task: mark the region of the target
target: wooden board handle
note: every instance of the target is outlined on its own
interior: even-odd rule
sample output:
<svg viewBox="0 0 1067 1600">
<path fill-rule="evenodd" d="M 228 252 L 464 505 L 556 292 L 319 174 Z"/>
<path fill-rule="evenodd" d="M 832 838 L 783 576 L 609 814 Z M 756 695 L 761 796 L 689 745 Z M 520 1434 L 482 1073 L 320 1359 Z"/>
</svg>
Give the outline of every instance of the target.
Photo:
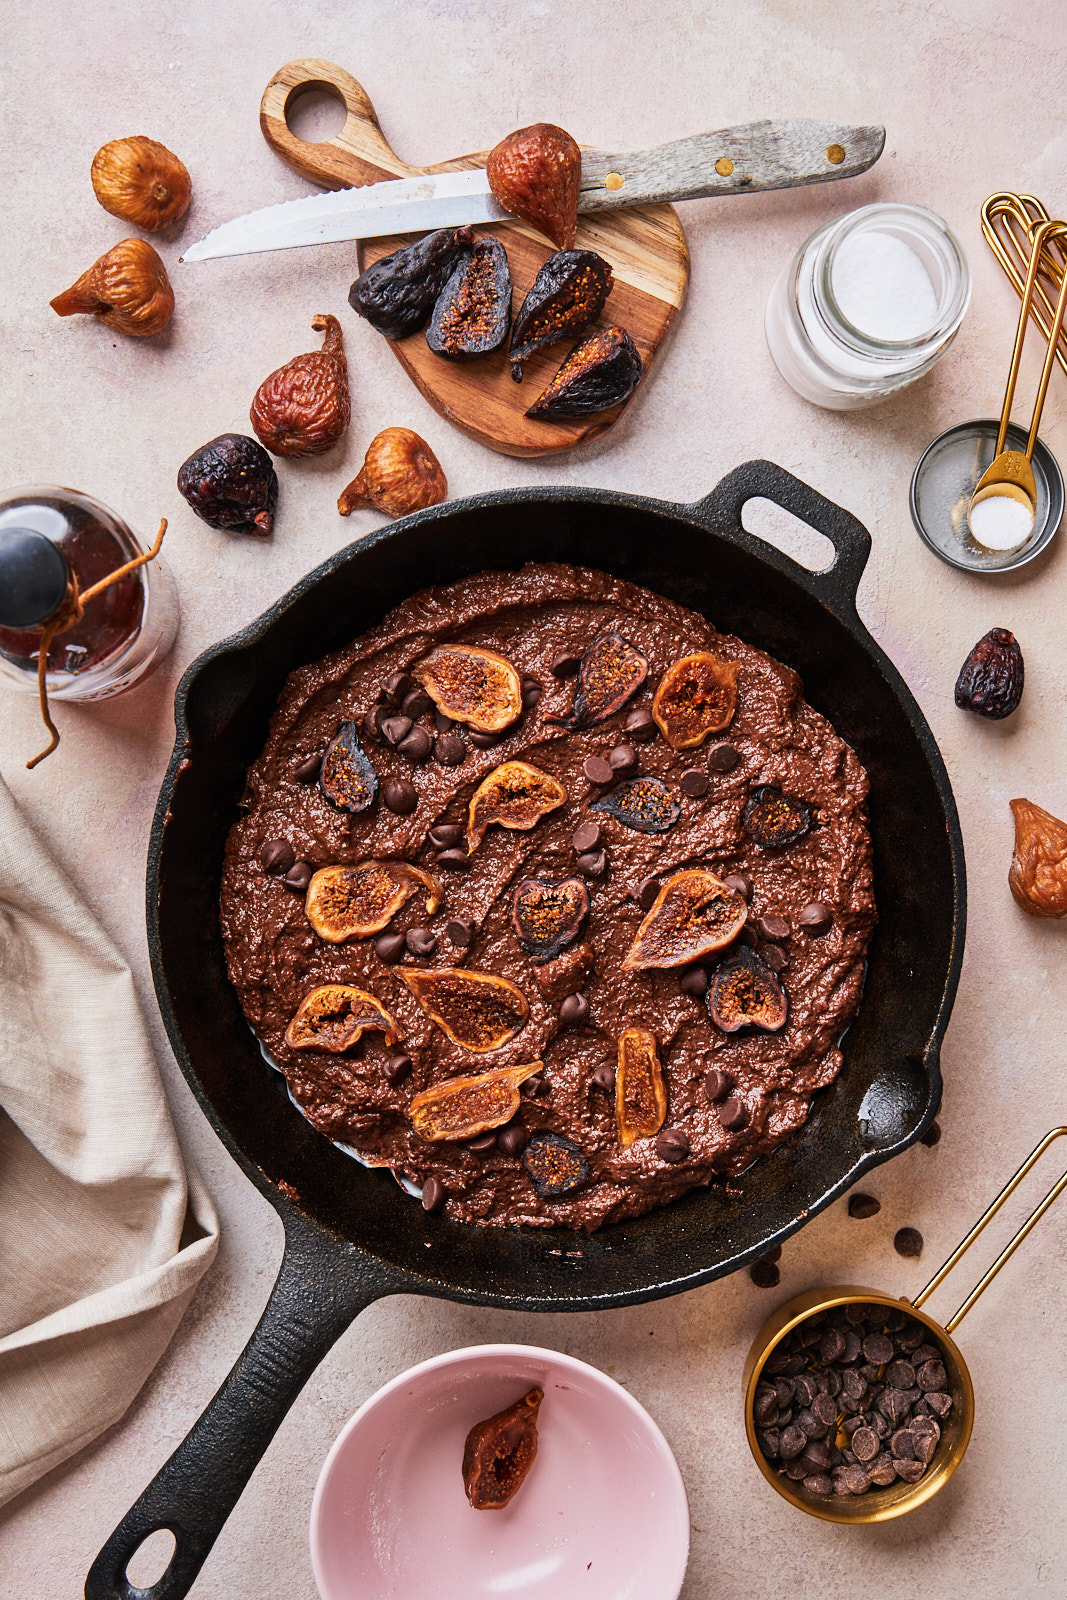
<svg viewBox="0 0 1067 1600">
<path fill-rule="evenodd" d="M 384 138 L 372 103 L 361 85 L 350 73 L 330 62 L 312 57 L 289 62 L 275 73 L 262 96 L 259 121 L 266 142 L 290 166 L 312 180 L 330 189 L 358 186 L 408 175 L 417 170 L 400 161 Z M 344 125 L 329 141 L 309 142 L 296 137 L 288 126 L 286 114 L 295 101 L 310 91 L 322 91 L 343 102 L 347 113 Z"/>
</svg>

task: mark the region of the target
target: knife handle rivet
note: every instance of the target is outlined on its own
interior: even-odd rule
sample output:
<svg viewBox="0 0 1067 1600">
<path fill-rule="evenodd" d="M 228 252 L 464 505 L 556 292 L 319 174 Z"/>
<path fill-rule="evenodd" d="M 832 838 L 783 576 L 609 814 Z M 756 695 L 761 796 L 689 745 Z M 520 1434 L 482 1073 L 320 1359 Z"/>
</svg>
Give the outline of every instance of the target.
<svg viewBox="0 0 1067 1600">
<path fill-rule="evenodd" d="M 844 148 L 841 144 L 833 143 L 827 149 L 826 154 L 827 160 L 833 164 L 841 164 L 845 159 L 846 153 Z"/>
<path fill-rule="evenodd" d="M 624 185 L 624 179 L 622 175 L 616 172 L 609 172 L 604 179 L 604 187 L 610 191 L 618 191 Z"/>
<path fill-rule="evenodd" d="M 715 163 L 715 170 L 721 176 L 728 177 L 734 172 L 734 164 L 730 158 L 723 156 L 718 159 Z"/>
</svg>

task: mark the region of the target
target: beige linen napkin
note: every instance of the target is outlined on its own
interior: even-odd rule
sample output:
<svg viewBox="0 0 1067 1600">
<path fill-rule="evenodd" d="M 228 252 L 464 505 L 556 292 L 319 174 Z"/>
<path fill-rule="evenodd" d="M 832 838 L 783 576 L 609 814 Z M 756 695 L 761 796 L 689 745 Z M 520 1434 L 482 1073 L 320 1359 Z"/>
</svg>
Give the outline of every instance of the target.
<svg viewBox="0 0 1067 1600">
<path fill-rule="evenodd" d="M 123 1415 L 169 1342 L 219 1242 L 216 1210 L 193 1169 L 186 1174 L 128 967 L 27 824 L 0 777 L 0 1504 L 83 1447 Z"/>
</svg>

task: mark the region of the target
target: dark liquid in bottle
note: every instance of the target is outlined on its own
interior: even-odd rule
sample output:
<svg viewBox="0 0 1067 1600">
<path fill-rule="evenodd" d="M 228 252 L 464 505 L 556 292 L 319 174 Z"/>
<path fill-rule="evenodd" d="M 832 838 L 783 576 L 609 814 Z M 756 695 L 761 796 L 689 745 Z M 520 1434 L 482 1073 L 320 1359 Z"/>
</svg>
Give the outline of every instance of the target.
<svg viewBox="0 0 1067 1600">
<path fill-rule="evenodd" d="M 0 526 L 27 527 L 44 533 L 61 549 L 84 591 L 132 558 L 134 552 L 127 550 L 114 533 L 81 505 L 50 496 L 7 506 L 0 514 Z M 113 584 L 88 603 L 80 622 L 54 637 L 48 655 L 49 672 L 80 674 L 109 657 L 138 633 L 142 620 L 145 596 L 140 570 Z M 36 672 L 41 637 L 40 629 L 13 629 L 0 627 L 0 652 L 17 666 Z"/>
</svg>

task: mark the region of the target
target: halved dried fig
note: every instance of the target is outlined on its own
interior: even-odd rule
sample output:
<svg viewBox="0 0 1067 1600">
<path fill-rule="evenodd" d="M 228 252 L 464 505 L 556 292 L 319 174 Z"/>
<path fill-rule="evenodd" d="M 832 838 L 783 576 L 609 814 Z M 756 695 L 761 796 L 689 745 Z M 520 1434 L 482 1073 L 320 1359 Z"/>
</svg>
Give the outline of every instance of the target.
<svg viewBox="0 0 1067 1600">
<path fill-rule="evenodd" d="M 765 849 L 785 848 L 795 843 L 811 829 L 813 818 L 812 808 L 805 802 L 772 785 L 763 785 L 752 790 L 745 805 L 742 820 L 744 831 Z"/>
<path fill-rule="evenodd" d="M 535 1387 L 511 1406 L 473 1427 L 466 1438 L 462 1464 L 464 1484 L 469 1503 L 476 1509 L 499 1509 L 510 1501 L 529 1472 L 537 1452 L 537 1418 L 544 1391 Z"/>
<path fill-rule="evenodd" d="M 526 413 L 527 417 L 550 421 L 591 415 L 620 404 L 630 396 L 642 378 L 643 366 L 641 356 L 629 333 L 618 324 L 596 330 L 570 352 L 547 387 Z"/>
<path fill-rule="evenodd" d="M 651 908 L 639 927 L 635 940 L 622 964 L 624 970 L 643 970 L 651 968 L 674 968 L 690 964 L 724 948 L 736 938 L 747 920 L 747 904 L 743 896 L 707 870 L 696 868 L 677 872 L 663 882 Z"/>
<path fill-rule="evenodd" d="M 1014 852 L 1009 874 L 1009 887 L 1020 908 L 1034 916 L 1052 918 L 1067 917 L 1067 824 L 1027 799 L 1018 798 L 1010 802 L 1015 821 L 1016 834 Z"/>
<path fill-rule="evenodd" d="M 511 319 L 512 280 L 504 247 L 495 238 L 484 238 L 458 262 L 437 300 L 425 336 L 431 351 L 449 360 L 465 362 L 490 353 L 498 348 L 507 337 Z"/>
<path fill-rule="evenodd" d="M 498 143 L 487 155 L 486 174 L 492 194 L 503 208 L 547 235 L 558 249 L 569 249 L 574 242 L 581 177 L 581 152 L 573 136 L 555 124 L 538 123 L 515 130 Z"/>
<path fill-rule="evenodd" d="M 410 670 L 443 714 L 479 732 L 498 733 L 515 721 L 522 711 L 522 679 L 512 664 L 503 656 L 493 651 L 474 646 L 446 645 L 437 648 Z"/>
<path fill-rule="evenodd" d="M 612 268 L 599 254 L 589 250 L 560 250 L 551 255 L 538 272 L 522 303 L 514 324 L 509 355 L 514 379 L 521 382 L 523 361 L 535 352 L 561 339 L 579 332 L 599 317 L 613 284 Z"/>
<path fill-rule="evenodd" d="M 680 805 L 672 799 L 663 781 L 651 776 L 645 776 L 624 783 L 592 803 L 589 810 L 606 812 L 628 827 L 642 833 L 662 833 L 674 826 L 680 815 Z"/>
<path fill-rule="evenodd" d="M 379 787 L 377 773 L 363 749 L 353 720 L 340 723 L 337 735 L 328 746 L 323 757 L 319 780 L 320 789 L 329 802 L 338 809 L 357 814 L 367 810 L 376 801 Z"/>
<path fill-rule="evenodd" d="M 378 331 L 390 339 L 402 339 L 424 326 L 444 285 L 461 255 L 471 248 L 474 238 L 470 227 L 440 229 L 369 265 L 351 286 L 348 299 L 352 308 Z"/>
<path fill-rule="evenodd" d="M 468 850 L 472 853 L 478 848 L 489 826 L 495 823 L 514 831 L 529 831 L 544 816 L 567 802 L 567 791 L 559 781 L 530 764 L 519 761 L 511 761 L 503 764 L 487 775 L 475 791 L 469 804 L 467 834 Z"/>
<path fill-rule="evenodd" d="M 402 1029 L 376 998 L 368 992 L 348 985 L 329 984 L 312 989 L 304 998 L 286 1030 L 285 1041 L 293 1049 L 315 1049 L 339 1054 L 351 1048 L 367 1030 L 384 1031 L 386 1044 L 391 1044 L 402 1037 Z"/>
<path fill-rule="evenodd" d="M 421 1138 L 428 1141 L 464 1141 L 495 1128 L 510 1120 L 518 1110 L 520 1102 L 519 1087 L 527 1079 L 544 1069 L 540 1060 L 519 1066 L 493 1069 L 483 1074 L 449 1079 L 417 1094 L 410 1103 L 409 1114 L 413 1130 Z"/>
<path fill-rule="evenodd" d="M 588 889 L 582 879 L 548 880 L 529 878 L 517 885 L 512 894 L 511 920 L 520 941 L 538 965 L 550 961 L 567 945 L 577 938 L 590 906 Z"/>
<path fill-rule="evenodd" d="M 403 970 L 399 974 L 424 1010 L 456 1044 L 473 1053 L 486 1053 L 500 1048 L 524 1027 L 529 1017 L 529 1005 L 519 988 L 504 977 L 469 969 L 439 968 Z"/>
<path fill-rule="evenodd" d="M 538 1132 L 531 1137 L 521 1158 L 537 1193 L 543 1198 L 557 1198 L 578 1188 L 588 1180 L 591 1174 L 590 1165 L 579 1146 L 565 1136 L 550 1132 Z"/>
<path fill-rule="evenodd" d="M 621 709 L 643 685 L 648 673 L 648 660 L 619 633 L 609 632 L 598 636 L 582 656 L 573 708 L 564 725 L 574 729 L 587 728 L 605 719 Z"/>
<path fill-rule="evenodd" d="M 652 1033 L 640 1026 L 624 1029 L 618 1041 L 618 1063 L 616 1075 L 616 1122 L 620 1144 L 625 1148 L 640 1138 L 650 1137 L 658 1132 L 666 1117 L 667 1099 L 656 1039 Z"/>
<path fill-rule="evenodd" d="M 316 933 L 329 943 L 341 943 L 352 938 L 365 938 L 384 929 L 397 911 L 422 887 L 427 891 L 425 910 L 430 916 L 439 908 L 442 898 L 442 886 L 427 873 L 402 861 L 367 860 L 351 866 L 333 865 L 317 870 L 308 885 L 305 912 Z"/>
<path fill-rule="evenodd" d="M 697 747 L 710 735 L 725 729 L 734 717 L 738 699 L 737 682 L 741 662 L 723 660 L 707 652 L 700 652 L 677 661 L 667 670 L 653 698 L 652 714 L 666 741 L 675 750 Z"/>
<path fill-rule="evenodd" d="M 707 1006 L 713 1022 L 726 1034 L 752 1028 L 775 1033 L 785 1025 L 788 1013 L 787 996 L 776 975 L 747 946 L 741 946 L 717 968 L 707 991 Z"/>
</svg>

